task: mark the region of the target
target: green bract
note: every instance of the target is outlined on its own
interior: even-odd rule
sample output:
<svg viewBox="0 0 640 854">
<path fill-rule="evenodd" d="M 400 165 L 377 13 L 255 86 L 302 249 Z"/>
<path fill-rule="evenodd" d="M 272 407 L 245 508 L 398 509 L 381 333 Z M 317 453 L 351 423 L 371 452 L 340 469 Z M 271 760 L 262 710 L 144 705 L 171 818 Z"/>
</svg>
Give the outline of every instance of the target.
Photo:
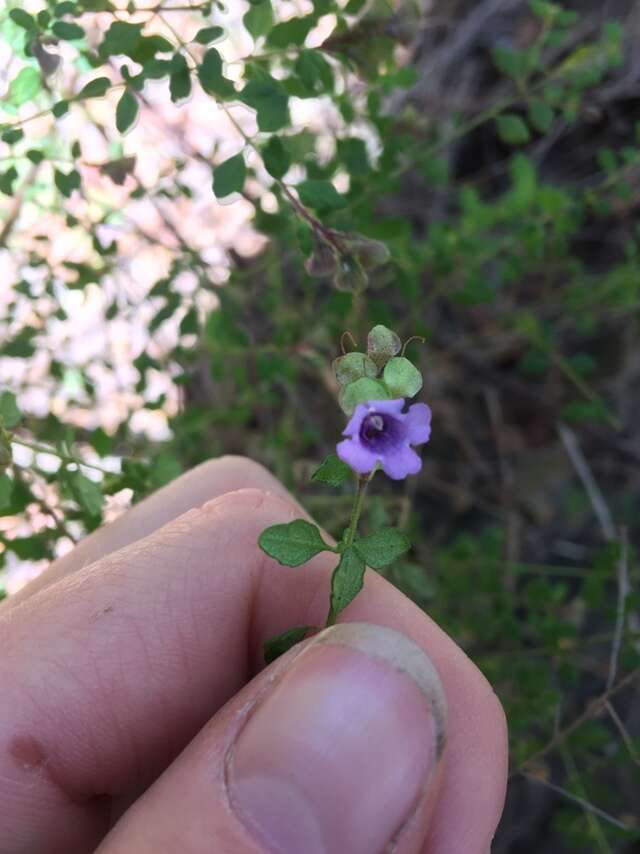
<svg viewBox="0 0 640 854">
<path fill-rule="evenodd" d="M 423 382 L 421 373 L 406 357 L 393 357 L 386 363 L 383 373 L 383 378 L 384 382 L 387 387 L 392 398 L 397 398 L 404 397 L 409 398 L 414 396 L 419 392 L 422 387 Z"/>
<path fill-rule="evenodd" d="M 379 369 L 383 368 L 386 363 L 400 352 L 402 345 L 400 338 L 395 332 L 382 325 L 377 325 L 371 331 L 368 336 L 367 343 L 367 352 L 369 356 L 375 363 Z"/>
<path fill-rule="evenodd" d="M 345 414 L 350 415 L 353 413 L 357 405 L 372 400 L 386 400 L 391 398 L 385 385 L 379 380 L 364 377 L 345 386 L 341 391 L 339 395 L 339 403 Z"/>
<path fill-rule="evenodd" d="M 351 352 L 334 360 L 333 367 L 336 378 L 338 382 L 341 386 L 345 386 L 363 377 L 367 377 L 372 378 L 377 376 L 378 370 L 376 365 L 365 353 Z"/>
</svg>

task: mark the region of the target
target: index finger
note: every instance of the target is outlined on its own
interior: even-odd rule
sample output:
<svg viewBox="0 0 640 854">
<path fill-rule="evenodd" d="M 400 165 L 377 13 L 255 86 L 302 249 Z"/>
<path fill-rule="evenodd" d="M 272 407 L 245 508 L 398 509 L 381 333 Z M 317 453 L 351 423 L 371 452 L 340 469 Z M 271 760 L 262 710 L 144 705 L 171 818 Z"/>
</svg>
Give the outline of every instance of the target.
<svg viewBox="0 0 640 854">
<path fill-rule="evenodd" d="M 298 570 L 277 566 L 256 548 L 257 537 L 264 527 L 299 516 L 298 508 L 281 498 L 249 489 L 224 496 L 173 521 L 150 536 L 64 578 L 10 610 L 0 625 L 0 681 L 8 689 L 0 714 L 0 735 L 7 748 L 0 757 L 0 798 L 9 806 L 0 817 L 0 850 L 37 852 L 92 850 L 109 824 L 108 799 L 148 785 L 208 720 L 261 666 L 263 640 L 293 625 L 323 623 L 333 559 L 325 553 Z M 455 644 L 414 605 L 379 576 L 369 573 L 363 593 L 344 614 L 344 618 L 389 626 L 409 636 L 430 655 L 441 676 L 449 706 L 449 738 L 440 805 L 432 827 L 432 852 L 474 851 L 470 839 L 487 846 L 500 813 L 504 789 L 505 741 L 502 712 L 488 684 Z"/>
</svg>

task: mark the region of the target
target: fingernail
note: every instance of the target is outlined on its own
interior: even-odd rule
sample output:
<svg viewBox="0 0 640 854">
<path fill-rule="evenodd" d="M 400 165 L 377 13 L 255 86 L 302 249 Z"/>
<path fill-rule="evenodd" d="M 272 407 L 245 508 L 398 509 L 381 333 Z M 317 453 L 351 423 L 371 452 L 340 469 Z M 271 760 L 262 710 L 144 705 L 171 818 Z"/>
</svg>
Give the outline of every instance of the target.
<svg viewBox="0 0 640 854">
<path fill-rule="evenodd" d="M 297 656 L 269 694 L 257 704 L 238 737 L 228 757 L 228 785 L 231 804 L 247 828 L 267 851 L 279 854 L 377 854 L 396 841 L 430 797 L 444 744 L 445 700 L 438 676 L 429 659 L 411 640 L 392 630 L 367 624 L 348 623 L 333 627 L 322 633 Z"/>
</svg>

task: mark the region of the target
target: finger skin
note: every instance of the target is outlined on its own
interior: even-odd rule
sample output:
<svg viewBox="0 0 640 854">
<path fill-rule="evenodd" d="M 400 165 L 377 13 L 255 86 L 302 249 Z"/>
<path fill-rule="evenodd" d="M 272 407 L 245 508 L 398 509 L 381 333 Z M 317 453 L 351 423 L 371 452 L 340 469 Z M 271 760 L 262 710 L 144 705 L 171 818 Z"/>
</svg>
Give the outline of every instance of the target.
<svg viewBox="0 0 640 854">
<path fill-rule="evenodd" d="M 260 730 L 266 738 L 257 747 L 261 757 L 257 760 L 265 789 L 278 785 L 279 777 L 265 778 L 273 764 L 282 768 L 283 758 L 269 759 L 273 752 L 283 750 L 291 763 L 288 775 L 301 775 L 301 788 L 308 788 L 308 781 L 324 803 L 315 807 L 325 814 L 321 823 L 323 844 L 319 845 L 317 832 L 311 832 L 313 850 L 353 852 L 353 845 L 368 853 L 381 851 L 385 843 L 374 844 L 371 837 L 393 843 L 393 854 L 419 854 L 436 799 L 443 759 L 427 732 L 434 718 L 407 741 L 404 736 L 407 726 L 413 729 L 414 721 L 407 718 L 398 721 L 396 708 L 402 706 L 403 696 L 396 694 L 386 710 L 379 737 L 386 747 L 355 737 L 362 750 L 359 762 L 340 741 L 345 715 L 357 710 L 348 702 L 348 711 L 340 705 L 344 695 L 337 690 L 333 674 L 339 664 L 332 655 L 311 704 L 319 703 L 319 709 L 311 710 L 307 683 L 298 694 L 287 689 L 292 671 L 295 676 L 318 651 L 343 650 L 367 650 L 368 656 L 359 651 L 347 678 L 358 683 L 382 647 L 385 663 L 393 662 L 394 682 L 398 675 L 409 642 L 396 634 L 368 624 L 350 623 L 326 631 L 295 648 L 258 675 L 213 718 L 171 766 L 133 806 L 104 841 L 96 854 L 160 854 L 179 851 L 183 854 L 205 854 L 213 849 L 230 854 L 267 854 L 272 848 L 258 844 L 259 834 L 254 837 L 234 789 L 238 759 L 238 744 L 256 716 L 264 715 L 270 699 L 284 689 L 284 729 L 296 731 L 289 743 L 277 721 L 267 715 Z M 291 838 L 291 825 L 305 826 L 297 811 L 306 816 L 309 802 L 291 803 L 291 790 L 269 806 L 282 809 L 281 817 L 269 819 L 270 827 L 283 837 L 288 837 L 287 851 L 306 852 L 310 845 Z M 439 721 L 446 726 L 442 690 L 433 668 L 419 689 L 410 680 L 402 687 L 414 692 L 425 712 L 434 703 L 440 707 Z M 389 703 L 380 688 L 386 684 L 384 671 L 366 680 L 365 704 Z M 427 763 L 428 770 L 415 789 L 409 778 L 412 764 L 419 765 L 433 749 L 438 766 Z M 296 726 L 298 716 L 309 719 L 301 731 Z M 393 803 L 401 804 L 399 825 Z M 370 638 L 375 637 L 372 660 Z M 351 696 L 351 688 L 342 683 L 344 690 Z M 407 767 L 407 748 L 412 758 Z M 326 781 L 317 787 L 318 776 Z"/>
<path fill-rule="evenodd" d="M 135 505 L 115 521 L 99 529 L 84 539 L 70 552 L 52 563 L 47 570 L 7 600 L 2 607 L 12 607 L 31 595 L 63 577 L 101 558 L 146 536 L 184 513 L 226 493 L 245 488 L 254 488 L 271 492 L 294 501 L 281 483 L 263 466 L 246 457 L 228 455 L 207 461 L 195 467 Z"/>
<path fill-rule="evenodd" d="M 0 851 L 35 854 L 92 850 L 106 828 L 100 805 L 90 800 L 97 795 L 117 795 L 149 784 L 208 721 L 262 666 L 261 646 L 265 639 L 295 624 L 322 624 L 326 613 L 329 580 L 335 559 L 325 554 L 298 570 L 280 567 L 256 549 L 257 536 L 268 525 L 292 520 L 300 511 L 283 499 L 253 489 L 226 495 L 175 520 L 152 535 L 62 579 L 11 609 L 0 624 L 0 684 L 9 688 L 0 710 L 0 801 L 11 806 L 0 815 Z M 502 806 L 506 763 L 504 719 L 498 702 L 484 678 L 450 639 L 414 605 L 379 576 L 369 572 L 364 591 L 344 614 L 344 619 L 375 623 L 402 631 L 428 652 L 440 673 L 450 710 L 448 755 L 429 854 L 481 854 L 488 846 Z"/>
</svg>

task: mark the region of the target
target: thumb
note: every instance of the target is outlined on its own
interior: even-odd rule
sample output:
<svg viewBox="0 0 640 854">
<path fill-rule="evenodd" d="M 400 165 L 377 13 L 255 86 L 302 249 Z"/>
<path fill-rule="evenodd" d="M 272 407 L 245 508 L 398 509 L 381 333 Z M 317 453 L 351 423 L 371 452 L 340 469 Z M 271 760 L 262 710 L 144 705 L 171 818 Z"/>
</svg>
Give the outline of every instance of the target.
<svg viewBox="0 0 640 854">
<path fill-rule="evenodd" d="M 287 854 L 371 854 L 392 848 L 399 854 L 421 851 L 436 796 L 444 742 L 445 700 L 438 675 L 424 652 L 410 640 L 393 630 L 363 623 L 351 623 L 332 627 L 286 655 L 262 672 L 221 710 L 147 792 L 127 812 L 97 850 L 102 854 L 135 851 L 140 854 L 176 851 L 192 854 L 212 851 Z"/>
</svg>

